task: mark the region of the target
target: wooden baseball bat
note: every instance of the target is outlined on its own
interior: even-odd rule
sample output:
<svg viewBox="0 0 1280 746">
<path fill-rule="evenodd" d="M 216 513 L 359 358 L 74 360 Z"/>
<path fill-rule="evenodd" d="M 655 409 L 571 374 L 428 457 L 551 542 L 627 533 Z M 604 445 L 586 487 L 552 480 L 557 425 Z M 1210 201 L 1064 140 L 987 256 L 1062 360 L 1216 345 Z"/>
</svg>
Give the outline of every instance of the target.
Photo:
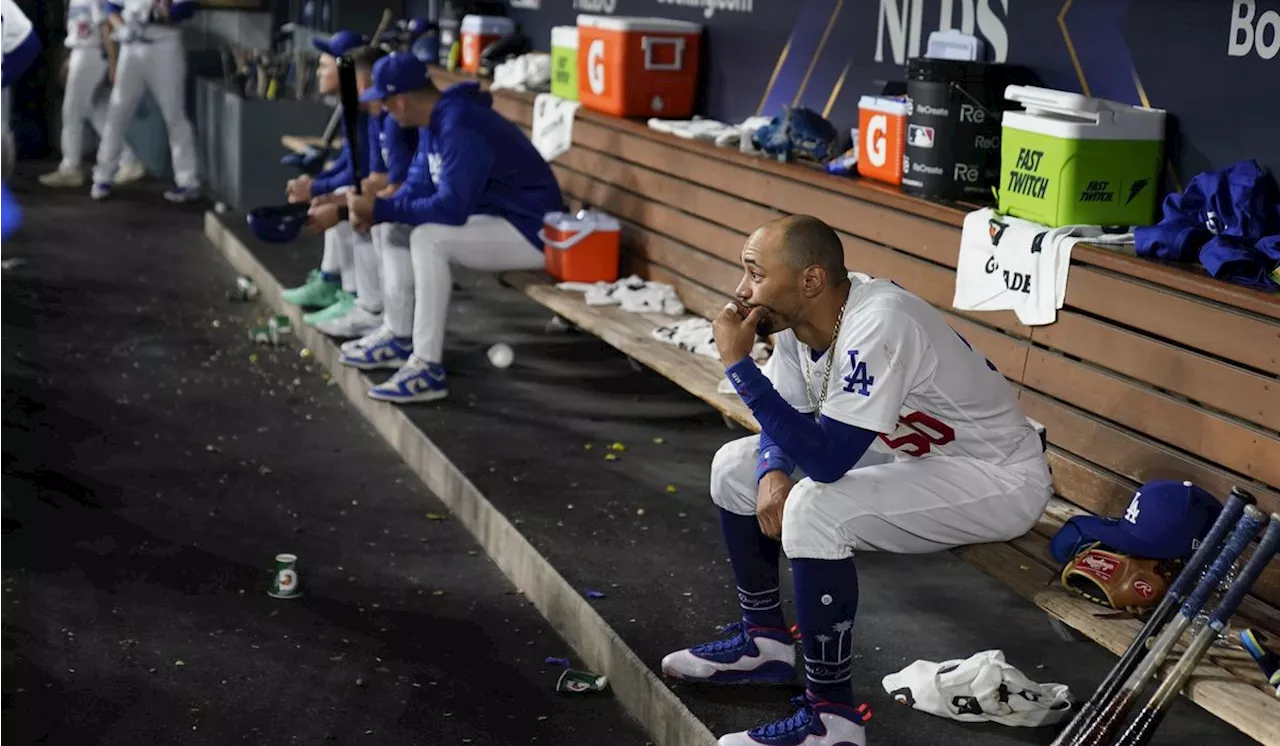
<svg viewBox="0 0 1280 746">
<path fill-rule="evenodd" d="M 350 57 L 344 55 L 338 59 L 339 90 L 342 114 L 347 145 L 347 150 L 354 176 L 352 187 L 357 194 L 361 194 L 361 184 L 359 164 L 363 162 L 361 159 L 358 117 L 359 113 L 359 106 L 354 64 Z"/>
<path fill-rule="evenodd" d="M 1149 743 L 1172 702 L 1181 691 L 1212 643 L 1218 638 L 1245 596 L 1280 547 L 1280 514 L 1273 513 L 1266 531 L 1253 555 L 1223 596 L 1209 620 L 1196 636 L 1130 726 L 1116 742 L 1116 746 L 1142 746 Z"/>
<path fill-rule="evenodd" d="M 1201 573 L 1217 553 L 1224 539 L 1242 515 L 1246 506 L 1256 504 L 1256 499 L 1244 489 L 1234 488 L 1226 505 L 1201 543 L 1122 656 L 1064 730 L 1059 733 L 1051 746 L 1075 746 L 1079 738 L 1093 723 L 1098 714 L 1113 697 L 1140 662 L 1147 650 L 1147 645 L 1176 613 L 1179 607 L 1193 588 Z"/>
</svg>

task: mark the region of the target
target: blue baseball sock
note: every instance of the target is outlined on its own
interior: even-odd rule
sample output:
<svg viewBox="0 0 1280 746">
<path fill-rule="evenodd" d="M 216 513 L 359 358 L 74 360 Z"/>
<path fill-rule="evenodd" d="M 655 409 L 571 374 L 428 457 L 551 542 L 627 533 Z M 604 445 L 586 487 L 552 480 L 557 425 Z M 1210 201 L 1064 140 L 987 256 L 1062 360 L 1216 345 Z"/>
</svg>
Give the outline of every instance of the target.
<svg viewBox="0 0 1280 746">
<path fill-rule="evenodd" d="M 320 276 L 323 281 L 327 283 L 332 283 L 336 284 L 341 280 L 338 274 L 329 272 L 321 271 Z"/>
<path fill-rule="evenodd" d="M 739 515 L 719 508 L 721 525 L 736 581 L 739 601 L 744 621 L 753 626 L 785 628 L 785 620 L 782 612 L 779 585 L 779 569 L 780 543 L 764 535 L 761 531 L 756 517 Z"/>
<path fill-rule="evenodd" d="M 858 583 L 855 562 L 851 557 L 842 560 L 792 559 L 796 599 L 796 610 L 804 657 L 807 689 L 813 699 L 854 706 L 851 682 L 853 635 L 852 630 L 858 602 Z"/>
</svg>

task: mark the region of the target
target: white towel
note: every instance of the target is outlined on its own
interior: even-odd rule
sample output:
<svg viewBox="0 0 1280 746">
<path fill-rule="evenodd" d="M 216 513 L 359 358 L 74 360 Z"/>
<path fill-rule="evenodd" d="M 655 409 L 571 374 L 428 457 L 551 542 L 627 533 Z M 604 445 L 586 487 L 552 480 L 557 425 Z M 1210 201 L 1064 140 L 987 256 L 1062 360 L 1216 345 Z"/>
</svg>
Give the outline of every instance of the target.
<svg viewBox="0 0 1280 746">
<path fill-rule="evenodd" d="M 714 142 L 719 136 L 736 130 L 734 126 L 715 120 L 696 117 L 690 120 L 671 120 L 655 118 L 649 119 L 647 123 L 651 129 L 683 138 L 710 142 Z"/>
<path fill-rule="evenodd" d="M 1062 684 L 1037 684 L 1005 661 L 1003 651 L 989 650 L 977 653 L 967 659 L 936 662 L 918 660 L 897 673 L 886 676 L 882 681 L 883 688 L 899 702 L 928 713 L 965 722 L 989 721 L 1011 726 L 1036 727 L 1057 724 L 1069 714 L 1072 700 L 1067 686 Z"/>
<path fill-rule="evenodd" d="M 673 323 L 673 324 L 656 327 L 650 334 L 654 339 L 676 345 L 695 354 L 716 359 L 720 356 L 713 337 L 711 321 L 700 317 L 692 316 Z"/>
<path fill-rule="evenodd" d="M 634 275 L 611 283 L 558 283 L 556 288 L 563 290 L 585 293 L 585 302 L 591 306 L 620 305 L 624 311 L 636 313 L 659 313 L 671 316 L 682 316 L 686 309 L 671 285 L 648 281 Z"/>
<path fill-rule="evenodd" d="M 990 207 L 966 214 L 960 245 L 953 305 L 956 309 L 981 311 L 1014 310 L 1021 322 L 1028 325 L 1050 324 L 1056 320 L 1056 311 L 1064 305 L 1072 248 L 1080 241 L 1120 245 L 1133 243 L 1133 233 L 1107 234 L 1101 227 L 1076 225 L 1052 229 L 1036 223 L 998 214 Z"/>
<path fill-rule="evenodd" d="M 573 139 L 573 123 L 580 103 L 559 98 L 543 92 L 535 97 L 530 139 L 545 161 L 550 162 L 571 148 Z"/>
<path fill-rule="evenodd" d="M 504 89 L 520 91 L 546 90 L 550 81 L 550 54 L 535 52 L 512 58 L 498 65 L 493 72 L 493 80 L 489 90 L 500 90 Z"/>
</svg>

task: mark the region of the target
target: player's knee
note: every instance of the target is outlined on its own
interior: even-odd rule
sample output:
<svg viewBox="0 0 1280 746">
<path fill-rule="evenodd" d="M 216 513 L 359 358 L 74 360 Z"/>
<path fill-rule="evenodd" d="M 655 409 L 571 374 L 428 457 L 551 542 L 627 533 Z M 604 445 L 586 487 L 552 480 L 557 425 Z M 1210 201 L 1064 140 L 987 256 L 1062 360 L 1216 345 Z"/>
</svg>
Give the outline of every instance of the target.
<svg viewBox="0 0 1280 746">
<path fill-rule="evenodd" d="M 441 240 L 449 227 L 428 223 L 414 227 L 410 235 L 410 246 L 415 253 L 424 252 L 440 252 Z"/>
<path fill-rule="evenodd" d="M 833 503 L 832 496 L 823 494 L 829 486 L 806 478 L 796 483 L 787 499 L 784 508 L 782 526 L 782 542 L 787 558 L 832 559 L 842 559 L 852 555 L 852 544 L 843 534 L 840 523 L 828 510 Z"/>
<path fill-rule="evenodd" d="M 758 448 L 758 438 L 749 437 L 728 442 L 717 451 L 712 461 L 710 483 L 710 493 L 714 503 L 725 510 L 742 515 L 754 514 L 756 499 L 754 473 L 756 452 Z"/>
</svg>

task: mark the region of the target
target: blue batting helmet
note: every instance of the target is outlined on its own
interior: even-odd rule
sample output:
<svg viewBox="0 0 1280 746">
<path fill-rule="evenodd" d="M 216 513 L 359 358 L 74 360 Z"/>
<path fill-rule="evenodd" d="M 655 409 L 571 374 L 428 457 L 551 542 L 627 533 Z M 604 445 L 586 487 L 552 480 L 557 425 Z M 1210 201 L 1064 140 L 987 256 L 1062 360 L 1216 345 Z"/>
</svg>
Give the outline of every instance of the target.
<svg viewBox="0 0 1280 746">
<path fill-rule="evenodd" d="M 260 240 L 270 243 L 288 243 L 295 239 L 306 222 L 309 205 L 305 203 L 288 204 L 258 207 L 250 211 L 247 216 L 247 222 L 253 234 Z"/>
</svg>

